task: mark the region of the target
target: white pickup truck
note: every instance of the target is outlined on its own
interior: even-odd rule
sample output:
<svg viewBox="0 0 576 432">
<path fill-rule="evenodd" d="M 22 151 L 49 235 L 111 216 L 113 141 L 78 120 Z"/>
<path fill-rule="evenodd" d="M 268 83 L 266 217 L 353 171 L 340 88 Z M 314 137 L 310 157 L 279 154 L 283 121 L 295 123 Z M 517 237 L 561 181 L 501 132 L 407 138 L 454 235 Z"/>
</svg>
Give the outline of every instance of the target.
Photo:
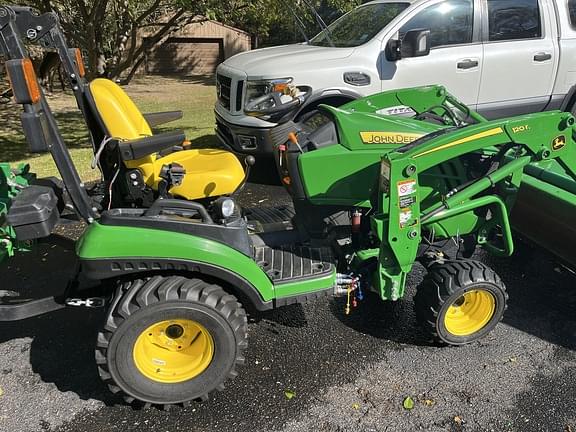
<svg viewBox="0 0 576 432">
<path fill-rule="evenodd" d="M 304 43 L 261 49 L 239 54 L 225 61 L 217 68 L 217 85 L 218 99 L 215 109 L 218 136 L 224 145 L 237 152 L 248 154 L 269 154 L 275 145 L 285 141 L 292 122 L 315 110 L 318 104 L 341 105 L 356 98 L 386 90 L 430 84 L 441 84 L 472 108 L 489 118 L 494 118 L 552 109 L 573 109 L 576 101 L 576 0 L 376 0 L 358 7 L 340 18 L 315 37 Z"/>
</svg>

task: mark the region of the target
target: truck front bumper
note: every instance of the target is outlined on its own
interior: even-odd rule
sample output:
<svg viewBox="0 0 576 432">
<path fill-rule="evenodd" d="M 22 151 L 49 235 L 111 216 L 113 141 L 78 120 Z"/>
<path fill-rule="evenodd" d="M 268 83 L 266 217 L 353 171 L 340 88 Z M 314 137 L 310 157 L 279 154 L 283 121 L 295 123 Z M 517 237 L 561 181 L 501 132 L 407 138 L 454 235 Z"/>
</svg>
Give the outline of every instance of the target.
<svg viewBox="0 0 576 432">
<path fill-rule="evenodd" d="M 288 133 L 295 131 L 294 123 L 291 121 L 271 127 L 250 127 L 234 124 L 227 120 L 215 110 L 216 124 L 216 134 L 223 145 L 235 153 L 255 155 L 265 155 L 272 156 L 276 146 L 286 142 L 288 138 Z"/>
</svg>

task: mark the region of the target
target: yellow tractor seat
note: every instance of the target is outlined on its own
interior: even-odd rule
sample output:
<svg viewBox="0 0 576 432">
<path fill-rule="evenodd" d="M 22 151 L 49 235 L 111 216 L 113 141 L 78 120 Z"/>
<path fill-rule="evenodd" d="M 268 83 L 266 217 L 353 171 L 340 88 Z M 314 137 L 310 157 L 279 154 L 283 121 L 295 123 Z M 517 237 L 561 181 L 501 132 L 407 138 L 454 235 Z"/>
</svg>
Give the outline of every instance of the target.
<svg viewBox="0 0 576 432">
<path fill-rule="evenodd" d="M 185 171 L 181 184 L 171 188 L 170 193 L 175 196 L 191 200 L 229 194 L 233 192 L 242 182 L 244 178 L 244 173 L 242 165 L 235 155 L 225 150 L 213 149 L 192 149 L 175 151 L 165 156 L 161 156 L 158 152 L 142 155 L 135 159 L 128 158 L 123 161 L 127 168 L 139 170 L 145 183 L 154 190 L 158 190 L 158 185 L 163 179 L 161 175 L 163 168 L 175 163 L 183 167 Z M 130 142 L 132 147 L 137 149 L 133 153 L 142 153 L 137 151 L 139 144 L 143 145 L 146 138 L 159 136 L 152 133 L 150 126 L 143 115 L 131 99 L 120 86 L 108 79 L 99 78 L 92 81 L 89 85 L 90 92 L 98 115 L 106 129 L 106 135 L 120 142 Z M 181 145 L 184 143 L 180 142 L 172 145 Z"/>
</svg>

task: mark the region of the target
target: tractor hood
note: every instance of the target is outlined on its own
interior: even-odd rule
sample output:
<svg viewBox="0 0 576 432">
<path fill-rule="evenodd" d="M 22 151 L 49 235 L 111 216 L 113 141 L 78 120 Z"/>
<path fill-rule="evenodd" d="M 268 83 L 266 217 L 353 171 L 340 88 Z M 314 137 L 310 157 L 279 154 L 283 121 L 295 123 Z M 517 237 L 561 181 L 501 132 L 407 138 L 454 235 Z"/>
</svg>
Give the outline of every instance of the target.
<svg viewBox="0 0 576 432">
<path fill-rule="evenodd" d="M 329 111 L 338 125 L 339 133 L 342 137 L 340 143 L 351 150 L 362 149 L 366 146 L 381 148 L 389 150 L 407 144 L 446 127 L 439 125 L 403 117 L 374 113 L 358 112 L 354 110 L 353 103 L 340 108 L 321 105 L 322 109 Z"/>
<path fill-rule="evenodd" d="M 306 44 L 292 44 L 282 46 L 259 49 L 238 54 L 225 61 L 222 65 L 239 70 L 245 73 L 249 79 L 255 80 L 262 79 L 272 79 L 284 77 L 288 75 L 292 76 L 294 72 L 324 69 L 332 63 L 349 56 L 354 52 L 354 48 L 340 48 L 313 46 Z"/>
</svg>

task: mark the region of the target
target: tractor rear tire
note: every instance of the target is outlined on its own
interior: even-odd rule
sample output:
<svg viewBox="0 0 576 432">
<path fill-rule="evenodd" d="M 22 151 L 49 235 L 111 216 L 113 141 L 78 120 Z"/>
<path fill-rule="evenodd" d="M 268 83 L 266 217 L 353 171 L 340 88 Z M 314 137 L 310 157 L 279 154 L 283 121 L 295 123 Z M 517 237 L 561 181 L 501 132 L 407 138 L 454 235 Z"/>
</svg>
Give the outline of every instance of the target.
<svg viewBox="0 0 576 432">
<path fill-rule="evenodd" d="M 235 297 L 226 293 L 222 288 L 199 279 L 189 279 L 177 276 L 162 277 L 155 276 L 148 279 L 138 279 L 120 284 L 103 328 L 99 333 L 95 355 L 100 376 L 113 393 L 120 393 L 128 403 L 140 401 L 146 406 L 155 405 L 167 408 L 173 405 L 186 405 L 195 400 L 206 400 L 211 390 L 224 390 L 224 381 L 237 376 L 236 367 L 244 363 L 243 353 L 247 346 L 247 324 L 246 313 Z"/>
<path fill-rule="evenodd" d="M 481 262 L 470 260 L 459 260 L 438 264 L 434 264 L 429 268 L 429 272 L 417 289 L 417 293 L 414 298 L 415 310 L 417 319 L 435 342 L 453 345 L 461 345 L 473 342 L 487 335 L 500 322 L 507 307 L 508 298 L 504 284 L 495 272 Z"/>
</svg>

